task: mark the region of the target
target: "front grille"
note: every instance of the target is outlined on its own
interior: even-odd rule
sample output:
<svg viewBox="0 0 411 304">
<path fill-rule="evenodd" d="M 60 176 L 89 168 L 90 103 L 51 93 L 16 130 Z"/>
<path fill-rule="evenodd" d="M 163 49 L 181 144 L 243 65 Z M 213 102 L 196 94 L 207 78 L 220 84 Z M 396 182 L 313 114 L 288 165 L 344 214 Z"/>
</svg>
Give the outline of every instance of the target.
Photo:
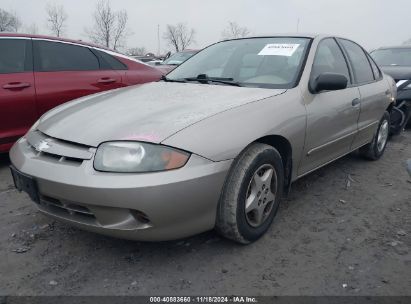
<svg viewBox="0 0 411 304">
<path fill-rule="evenodd" d="M 70 157 L 62 156 L 55 154 L 36 150 L 33 146 L 29 145 L 32 151 L 37 157 L 42 158 L 46 160 L 62 163 L 66 163 L 76 165 L 80 165 L 83 163 L 83 159 L 76 158 Z"/>
<path fill-rule="evenodd" d="M 34 154 L 38 157 L 46 159 L 50 161 L 75 165 L 81 165 L 84 160 L 91 159 L 93 154 L 92 147 L 63 140 L 51 137 L 37 130 L 30 132 L 27 136 L 27 141 L 29 146 Z"/>
</svg>

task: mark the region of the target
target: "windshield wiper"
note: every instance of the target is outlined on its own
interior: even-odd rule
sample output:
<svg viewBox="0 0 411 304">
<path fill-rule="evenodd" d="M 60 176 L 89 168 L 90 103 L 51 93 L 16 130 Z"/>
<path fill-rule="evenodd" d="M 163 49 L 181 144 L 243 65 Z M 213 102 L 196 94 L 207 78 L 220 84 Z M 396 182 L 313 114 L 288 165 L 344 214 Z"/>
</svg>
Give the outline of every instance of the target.
<svg viewBox="0 0 411 304">
<path fill-rule="evenodd" d="M 161 80 L 167 82 L 175 82 L 184 83 L 187 82 L 183 79 L 172 79 L 168 78 L 164 75 L 162 75 L 160 79 Z"/>
<path fill-rule="evenodd" d="M 192 77 L 184 78 L 185 81 L 197 81 L 201 83 L 208 83 L 212 82 L 216 83 L 220 83 L 228 85 L 237 86 L 241 87 L 241 85 L 239 82 L 235 82 L 233 78 L 215 77 L 209 77 L 205 74 L 200 74 L 196 77 Z"/>
</svg>

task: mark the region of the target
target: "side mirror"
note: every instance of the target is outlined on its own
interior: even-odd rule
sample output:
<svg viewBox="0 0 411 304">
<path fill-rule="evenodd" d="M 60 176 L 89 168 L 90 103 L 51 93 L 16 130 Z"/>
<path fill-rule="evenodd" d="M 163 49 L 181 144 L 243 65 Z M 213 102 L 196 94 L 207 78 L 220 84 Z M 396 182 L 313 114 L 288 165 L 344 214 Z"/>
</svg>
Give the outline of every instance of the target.
<svg viewBox="0 0 411 304">
<path fill-rule="evenodd" d="M 322 73 L 313 81 L 312 85 L 312 89 L 314 93 L 317 93 L 322 91 L 326 91 L 341 90 L 347 88 L 348 81 L 347 77 L 342 74 L 332 73 Z"/>
</svg>

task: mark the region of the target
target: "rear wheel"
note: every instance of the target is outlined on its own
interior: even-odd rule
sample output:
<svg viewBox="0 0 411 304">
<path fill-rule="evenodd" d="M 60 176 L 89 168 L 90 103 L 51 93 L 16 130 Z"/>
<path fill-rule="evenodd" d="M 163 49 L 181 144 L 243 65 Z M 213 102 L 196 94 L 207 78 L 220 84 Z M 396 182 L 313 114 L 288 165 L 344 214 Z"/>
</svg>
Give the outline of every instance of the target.
<svg viewBox="0 0 411 304">
<path fill-rule="evenodd" d="M 359 149 L 361 155 L 366 158 L 372 160 L 378 160 L 383 154 L 385 150 L 387 143 L 389 135 L 390 125 L 390 116 L 388 112 L 385 112 L 380 122 L 376 133 L 373 138 L 372 142 Z"/>
<path fill-rule="evenodd" d="M 216 227 L 217 231 L 225 237 L 243 244 L 247 244 L 260 238 L 269 228 L 277 212 L 282 194 L 284 179 L 284 170 L 281 156 L 277 150 L 267 144 L 255 143 L 250 146 L 244 151 L 240 155 L 235 161 L 225 183 L 220 199 L 217 215 Z"/>
</svg>

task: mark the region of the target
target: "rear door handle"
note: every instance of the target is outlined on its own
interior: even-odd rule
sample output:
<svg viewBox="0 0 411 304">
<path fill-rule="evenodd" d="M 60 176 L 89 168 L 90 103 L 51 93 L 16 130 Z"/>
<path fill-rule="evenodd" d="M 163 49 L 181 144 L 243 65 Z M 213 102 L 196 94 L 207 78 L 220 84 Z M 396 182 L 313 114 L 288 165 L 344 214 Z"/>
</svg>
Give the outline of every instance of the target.
<svg viewBox="0 0 411 304">
<path fill-rule="evenodd" d="M 356 98 L 352 100 L 352 106 L 354 106 L 354 107 L 360 104 L 361 102 L 359 98 Z"/>
<path fill-rule="evenodd" d="M 107 84 L 111 83 L 116 82 L 116 79 L 110 78 L 106 77 L 108 78 L 102 78 L 98 80 L 98 83 L 103 83 Z"/>
<path fill-rule="evenodd" d="M 11 82 L 13 83 L 9 83 L 2 86 L 4 87 L 2 88 L 10 90 L 17 89 L 21 89 L 26 88 L 32 86 L 28 83 L 18 82 Z"/>
</svg>

